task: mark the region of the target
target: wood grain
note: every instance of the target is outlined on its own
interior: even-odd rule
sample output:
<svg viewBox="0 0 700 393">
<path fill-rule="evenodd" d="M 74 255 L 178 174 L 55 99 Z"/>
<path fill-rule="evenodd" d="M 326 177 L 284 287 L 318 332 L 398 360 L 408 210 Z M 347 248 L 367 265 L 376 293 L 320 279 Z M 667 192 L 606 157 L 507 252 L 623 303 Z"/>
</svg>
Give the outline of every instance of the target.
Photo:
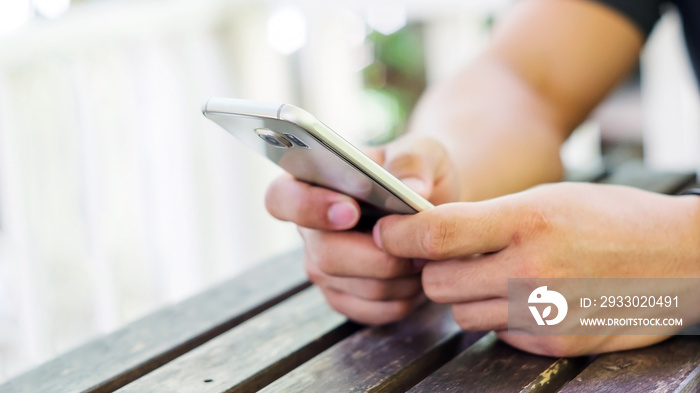
<svg viewBox="0 0 700 393">
<path fill-rule="evenodd" d="M 258 390 L 358 329 L 359 325 L 348 323 L 346 318 L 332 310 L 327 304 L 322 294 L 316 287 L 311 287 L 186 354 L 122 388 L 119 392 L 142 392 L 149 391 L 156 387 L 159 392 L 248 392 Z"/>
<path fill-rule="evenodd" d="M 414 387 L 409 391 L 413 393 L 432 392 L 459 392 L 468 391 L 489 393 L 490 392 L 554 392 L 582 369 L 586 363 L 586 359 L 559 359 L 532 355 L 513 348 L 497 339 L 494 333 L 489 333 L 475 344 Z"/>
<path fill-rule="evenodd" d="M 698 366 L 679 386 L 673 393 L 695 393 L 700 392 L 700 366 Z"/>
<path fill-rule="evenodd" d="M 463 334 L 452 318 L 448 307 L 430 304 L 419 310 L 406 320 L 390 325 L 365 329 L 342 341 L 276 381 L 261 392 L 382 392 L 404 391 L 450 359 L 464 347 L 476 341 L 483 333 Z"/>
<path fill-rule="evenodd" d="M 700 336 L 677 336 L 667 341 L 650 347 L 601 355 L 595 361 L 573 380 L 564 386 L 560 393 L 572 393 L 595 392 L 603 393 L 622 392 L 646 392 L 651 393 L 672 392 L 682 388 L 686 391 L 692 391 L 693 385 L 697 386 L 698 381 L 698 369 L 700 365 Z"/>
<path fill-rule="evenodd" d="M 308 286 L 301 262 L 301 251 L 297 251 L 267 262 L 229 281 L 219 285 L 179 304 L 160 310 L 113 333 L 87 344 L 42 365 L 0 386 L 0 392 L 7 393 L 32 392 L 101 392 L 112 391 L 155 369 L 163 364 L 196 347 Z"/>
<path fill-rule="evenodd" d="M 301 252 L 293 252 L 177 305 L 161 310 L 118 331 L 66 354 L 0 386 L 2 393 L 28 392 L 111 391 L 124 387 L 122 391 L 249 391 L 263 388 L 264 392 L 302 391 L 306 392 L 351 391 L 391 392 L 410 390 L 414 392 L 457 391 L 551 393 L 564 385 L 562 392 L 654 391 L 698 392 L 700 384 L 700 337 L 692 336 L 677 337 L 653 347 L 600 356 L 583 371 L 589 359 L 554 359 L 527 354 L 498 341 L 493 334 L 465 333 L 454 322 L 447 307 L 429 303 L 405 321 L 385 326 L 359 329 L 330 309 L 315 288 L 310 288 L 302 269 Z M 608 184 L 621 184 L 664 193 L 673 193 L 693 182 L 693 174 L 651 172 L 635 162 L 623 165 L 601 182 Z"/>
</svg>

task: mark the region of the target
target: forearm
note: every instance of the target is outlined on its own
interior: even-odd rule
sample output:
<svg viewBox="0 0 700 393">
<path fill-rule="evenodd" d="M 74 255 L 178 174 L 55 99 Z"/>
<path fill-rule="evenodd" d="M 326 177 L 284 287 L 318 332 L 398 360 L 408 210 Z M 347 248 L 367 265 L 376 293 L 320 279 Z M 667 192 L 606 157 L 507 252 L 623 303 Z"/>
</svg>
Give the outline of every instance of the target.
<svg viewBox="0 0 700 393">
<path fill-rule="evenodd" d="M 423 98 L 413 115 L 410 125 L 411 132 L 427 134 L 442 142 L 459 172 L 461 200 L 480 200 L 518 191 L 540 183 L 556 181 L 562 177 L 562 171 L 559 150 L 567 132 L 557 123 L 551 109 L 543 99 L 507 67 L 496 60 L 485 56 L 457 75 L 430 89 Z"/>
<path fill-rule="evenodd" d="M 415 111 L 410 131 L 431 134 L 446 146 L 459 172 L 462 200 L 479 200 L 524 189 L 536 184 L 560 179 L 562 174 L 559 150 L 561 143 L 635 63 L 644 38 L 628 20 L 596 2 L 569 0 L 531 0 L 518 2 L 498 26 L 488 50 L 473 64 L 430 90 Z"/>
</svg>

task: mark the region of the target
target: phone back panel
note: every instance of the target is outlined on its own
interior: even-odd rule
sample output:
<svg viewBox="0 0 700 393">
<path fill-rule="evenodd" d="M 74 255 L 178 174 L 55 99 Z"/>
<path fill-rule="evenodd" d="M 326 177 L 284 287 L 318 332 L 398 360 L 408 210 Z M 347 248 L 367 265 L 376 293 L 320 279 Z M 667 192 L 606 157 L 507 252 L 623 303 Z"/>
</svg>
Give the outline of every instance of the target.
<svg viewBox="0 0 700 393">
<path fill-rule="evenodd" d="M 214 112 L 205 112 L 205 115 L 251 148 L 274 162 L 297 179 L 316 185 L 335 190 L 353 197 L 361 203 L 363 216 L 377 218 L 391 213 L 406 214 L 416 213 L 416 210 L 371 178 L 360 169 L 343 158 L 330 146 L 300 126 L 289 121 L 256 116 Z M 290 147 L 277 147 L 262 139 L 256 130 L 267 129 L 284 136 L 294 144 Z"/>
</svg>

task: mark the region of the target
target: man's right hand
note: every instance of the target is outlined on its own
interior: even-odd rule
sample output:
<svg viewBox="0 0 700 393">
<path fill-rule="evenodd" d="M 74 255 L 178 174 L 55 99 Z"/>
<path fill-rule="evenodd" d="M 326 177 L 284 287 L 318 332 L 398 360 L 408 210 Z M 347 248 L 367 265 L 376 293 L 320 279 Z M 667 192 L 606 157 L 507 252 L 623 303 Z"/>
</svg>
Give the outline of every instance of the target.
<svg viewBox="0 0 700 393">
<path fill-rule="evenodd" d="M 320 288 L 330 305 L 337 311 L 360 323 L 373 324 L 383 324 L 403 319 L 426 300 L 421 285 L 421 272 L 424 262 L 393 257 L 385 253 L 374 244 L 371 233 L 350 231 L 358 222 L 360 215 L 359 205 L 353 198 L 327 189 L 314 186 L 299 181 L 288 175 L 284 175 L 274 181 L 266 194 L 266 207 L 273 216 L 279 219 L 296 223 L 305 243 L 305 268 L 310 280 Z M 455 201 L 459 194 L 457 175 L 443 147 L 435 140 L 425 137 L 406 136 L 386 146 L 367 151 L 372 158 L 432 203 L 437 204 Z"/>
</svg>

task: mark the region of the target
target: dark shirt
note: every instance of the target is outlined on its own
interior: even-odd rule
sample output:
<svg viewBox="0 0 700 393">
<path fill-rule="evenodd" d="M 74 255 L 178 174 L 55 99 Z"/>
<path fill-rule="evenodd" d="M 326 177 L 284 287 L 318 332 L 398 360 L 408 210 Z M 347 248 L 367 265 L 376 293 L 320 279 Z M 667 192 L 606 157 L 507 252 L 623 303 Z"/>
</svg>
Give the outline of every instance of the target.
<svg viewBox="0 0 700 393">
<path fill-rule="evenodd" d="M 675 5 L 681 16 L 686 43 L 688 50 L 695 72 L 696 77 L 700 80 L 700 0 L 594 0 L 607 5 L 620 12 L 634 22 L 637 27 L 648 37 L 653 27 L 660 17 L 662 8 L 668 5 Z"/>
</svg>

